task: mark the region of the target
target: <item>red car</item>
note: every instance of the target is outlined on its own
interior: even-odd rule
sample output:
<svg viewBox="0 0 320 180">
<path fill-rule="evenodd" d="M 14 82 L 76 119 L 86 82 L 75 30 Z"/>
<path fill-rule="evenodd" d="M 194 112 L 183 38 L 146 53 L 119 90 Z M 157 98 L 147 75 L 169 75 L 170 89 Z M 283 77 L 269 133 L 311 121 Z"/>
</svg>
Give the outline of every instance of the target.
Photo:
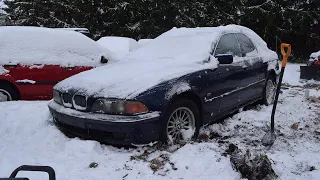
<svg viewBox="0 0 320 180">
<path fill-rule="evenodd" d="M 320 68 L 320 50 L 319 52 L 315 52 L 310 55 L 310 60 L 309 58 L 308 66 L 319 66 Z"/>
<path fill-rule="evenodd" d="M 0 101 L 21 100 L 47 100 L 52 98 L 52 89 L 55 84 L 73 75 L 102 65 L 115 58 L 113 53 L 82 34 L 77 32 L 37 27 L 0 27 Z"/>
</svg>

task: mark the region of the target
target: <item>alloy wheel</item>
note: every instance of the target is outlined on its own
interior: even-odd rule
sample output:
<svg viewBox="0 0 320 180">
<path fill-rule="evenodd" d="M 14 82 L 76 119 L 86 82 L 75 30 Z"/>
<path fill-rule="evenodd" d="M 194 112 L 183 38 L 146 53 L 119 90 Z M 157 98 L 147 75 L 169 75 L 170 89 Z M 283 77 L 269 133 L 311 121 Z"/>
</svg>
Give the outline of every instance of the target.
<svg viewBox="0 0 320 180">
<path fill-rule="evenodd" d="M 11 101 L 12 99 L 12 98 L 9 92 L 3 89 L 0 89 L 0 102 Z"/>
<path fill-rule="evenodd" d="M 272 80 L 268 80 L 266 87 L 266 100 L 268 105 L 273 104 L 275 96 L 275 92 L 276 90 L 275 84 Z"/>
<path fill-rule="evenodd" d="M 195 117 L 193 113 L 189 108 L 185 107 L 179 107 L 171 114 L 167 123 L 167 126 L 166 131 L 168 139 L 171 143 L 175 143 L 180 141 L 183 140 L 190 140 L 192 137 L 195 131 Z"/>
</svg>

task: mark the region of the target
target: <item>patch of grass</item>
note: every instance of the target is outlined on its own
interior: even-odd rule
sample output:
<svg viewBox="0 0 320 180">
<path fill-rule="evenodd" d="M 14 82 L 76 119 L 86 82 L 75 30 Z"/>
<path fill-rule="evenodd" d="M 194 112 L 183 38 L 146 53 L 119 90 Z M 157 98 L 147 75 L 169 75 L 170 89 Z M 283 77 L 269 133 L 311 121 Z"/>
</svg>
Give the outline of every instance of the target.
<svg viewBox="0 0 320 180">
<path fill-rule="evenodd" d="M 152 159 L 150 162 L 150 163 L 149 167 L 155 172 L 156 172 L 164 167 L 164 165 L 165 165 L 163 161 L 162 161 L 158 158 L 154 158 L 156 159 Z"/>
<path fill-rule="evenodd" d="M 139 155 L 131 156 L 130 159 L 131 161 L 135 160 L 140 161 L 140 160 L 145 161 L 147 161 L 148 156 L 152 153 L 150 151 L 149 153 L 146 149 L 144 152 L 145 153 L 143 153 Z"/>
</svg>

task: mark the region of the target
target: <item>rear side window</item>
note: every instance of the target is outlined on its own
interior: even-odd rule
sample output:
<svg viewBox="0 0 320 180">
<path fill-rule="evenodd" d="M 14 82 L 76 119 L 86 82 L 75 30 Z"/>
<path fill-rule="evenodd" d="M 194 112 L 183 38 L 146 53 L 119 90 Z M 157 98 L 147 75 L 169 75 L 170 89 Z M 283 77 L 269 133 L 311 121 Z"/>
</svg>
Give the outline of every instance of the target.
<svg viewBox="0 0 320 180">
<path fill-rule="evenodd" d="M 242 51 L 245 56 L 248 53 L 252 52 L 256 50 L 254 45 L 251 40 L 252 39 L 249 39 L 246 35 L 238 33 L 237 35 Z"/>
<path fill-rule="evenodd" d="M 226 34 L 221 37 L 219 42 L 216 48 L 215 55 L 224 54 L 233 54 L 231 55 L 235 56 L 241 57 L 241 51 L 239 43 L 235 35 L 236 34 Z"/>
</svg>

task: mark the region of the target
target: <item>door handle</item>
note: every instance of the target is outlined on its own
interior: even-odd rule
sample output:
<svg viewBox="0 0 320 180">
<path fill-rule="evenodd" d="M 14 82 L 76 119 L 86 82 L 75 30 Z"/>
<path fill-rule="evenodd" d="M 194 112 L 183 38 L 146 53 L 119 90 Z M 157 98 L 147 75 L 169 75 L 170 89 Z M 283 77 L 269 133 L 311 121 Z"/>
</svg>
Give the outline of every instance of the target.
<svg viewBox="0 0 320 180">
<path fill-rule="evenodd" d="M 16 68 L 18 66 L 16 65 L 5 65 L 2 67 L 7 68 Z"/>
<path fill-rule="evenodd" d="M 63 67 L 63 69 L 68 70 L 73 70 L 75 68 L 73 67 Z"/>
</svg>

